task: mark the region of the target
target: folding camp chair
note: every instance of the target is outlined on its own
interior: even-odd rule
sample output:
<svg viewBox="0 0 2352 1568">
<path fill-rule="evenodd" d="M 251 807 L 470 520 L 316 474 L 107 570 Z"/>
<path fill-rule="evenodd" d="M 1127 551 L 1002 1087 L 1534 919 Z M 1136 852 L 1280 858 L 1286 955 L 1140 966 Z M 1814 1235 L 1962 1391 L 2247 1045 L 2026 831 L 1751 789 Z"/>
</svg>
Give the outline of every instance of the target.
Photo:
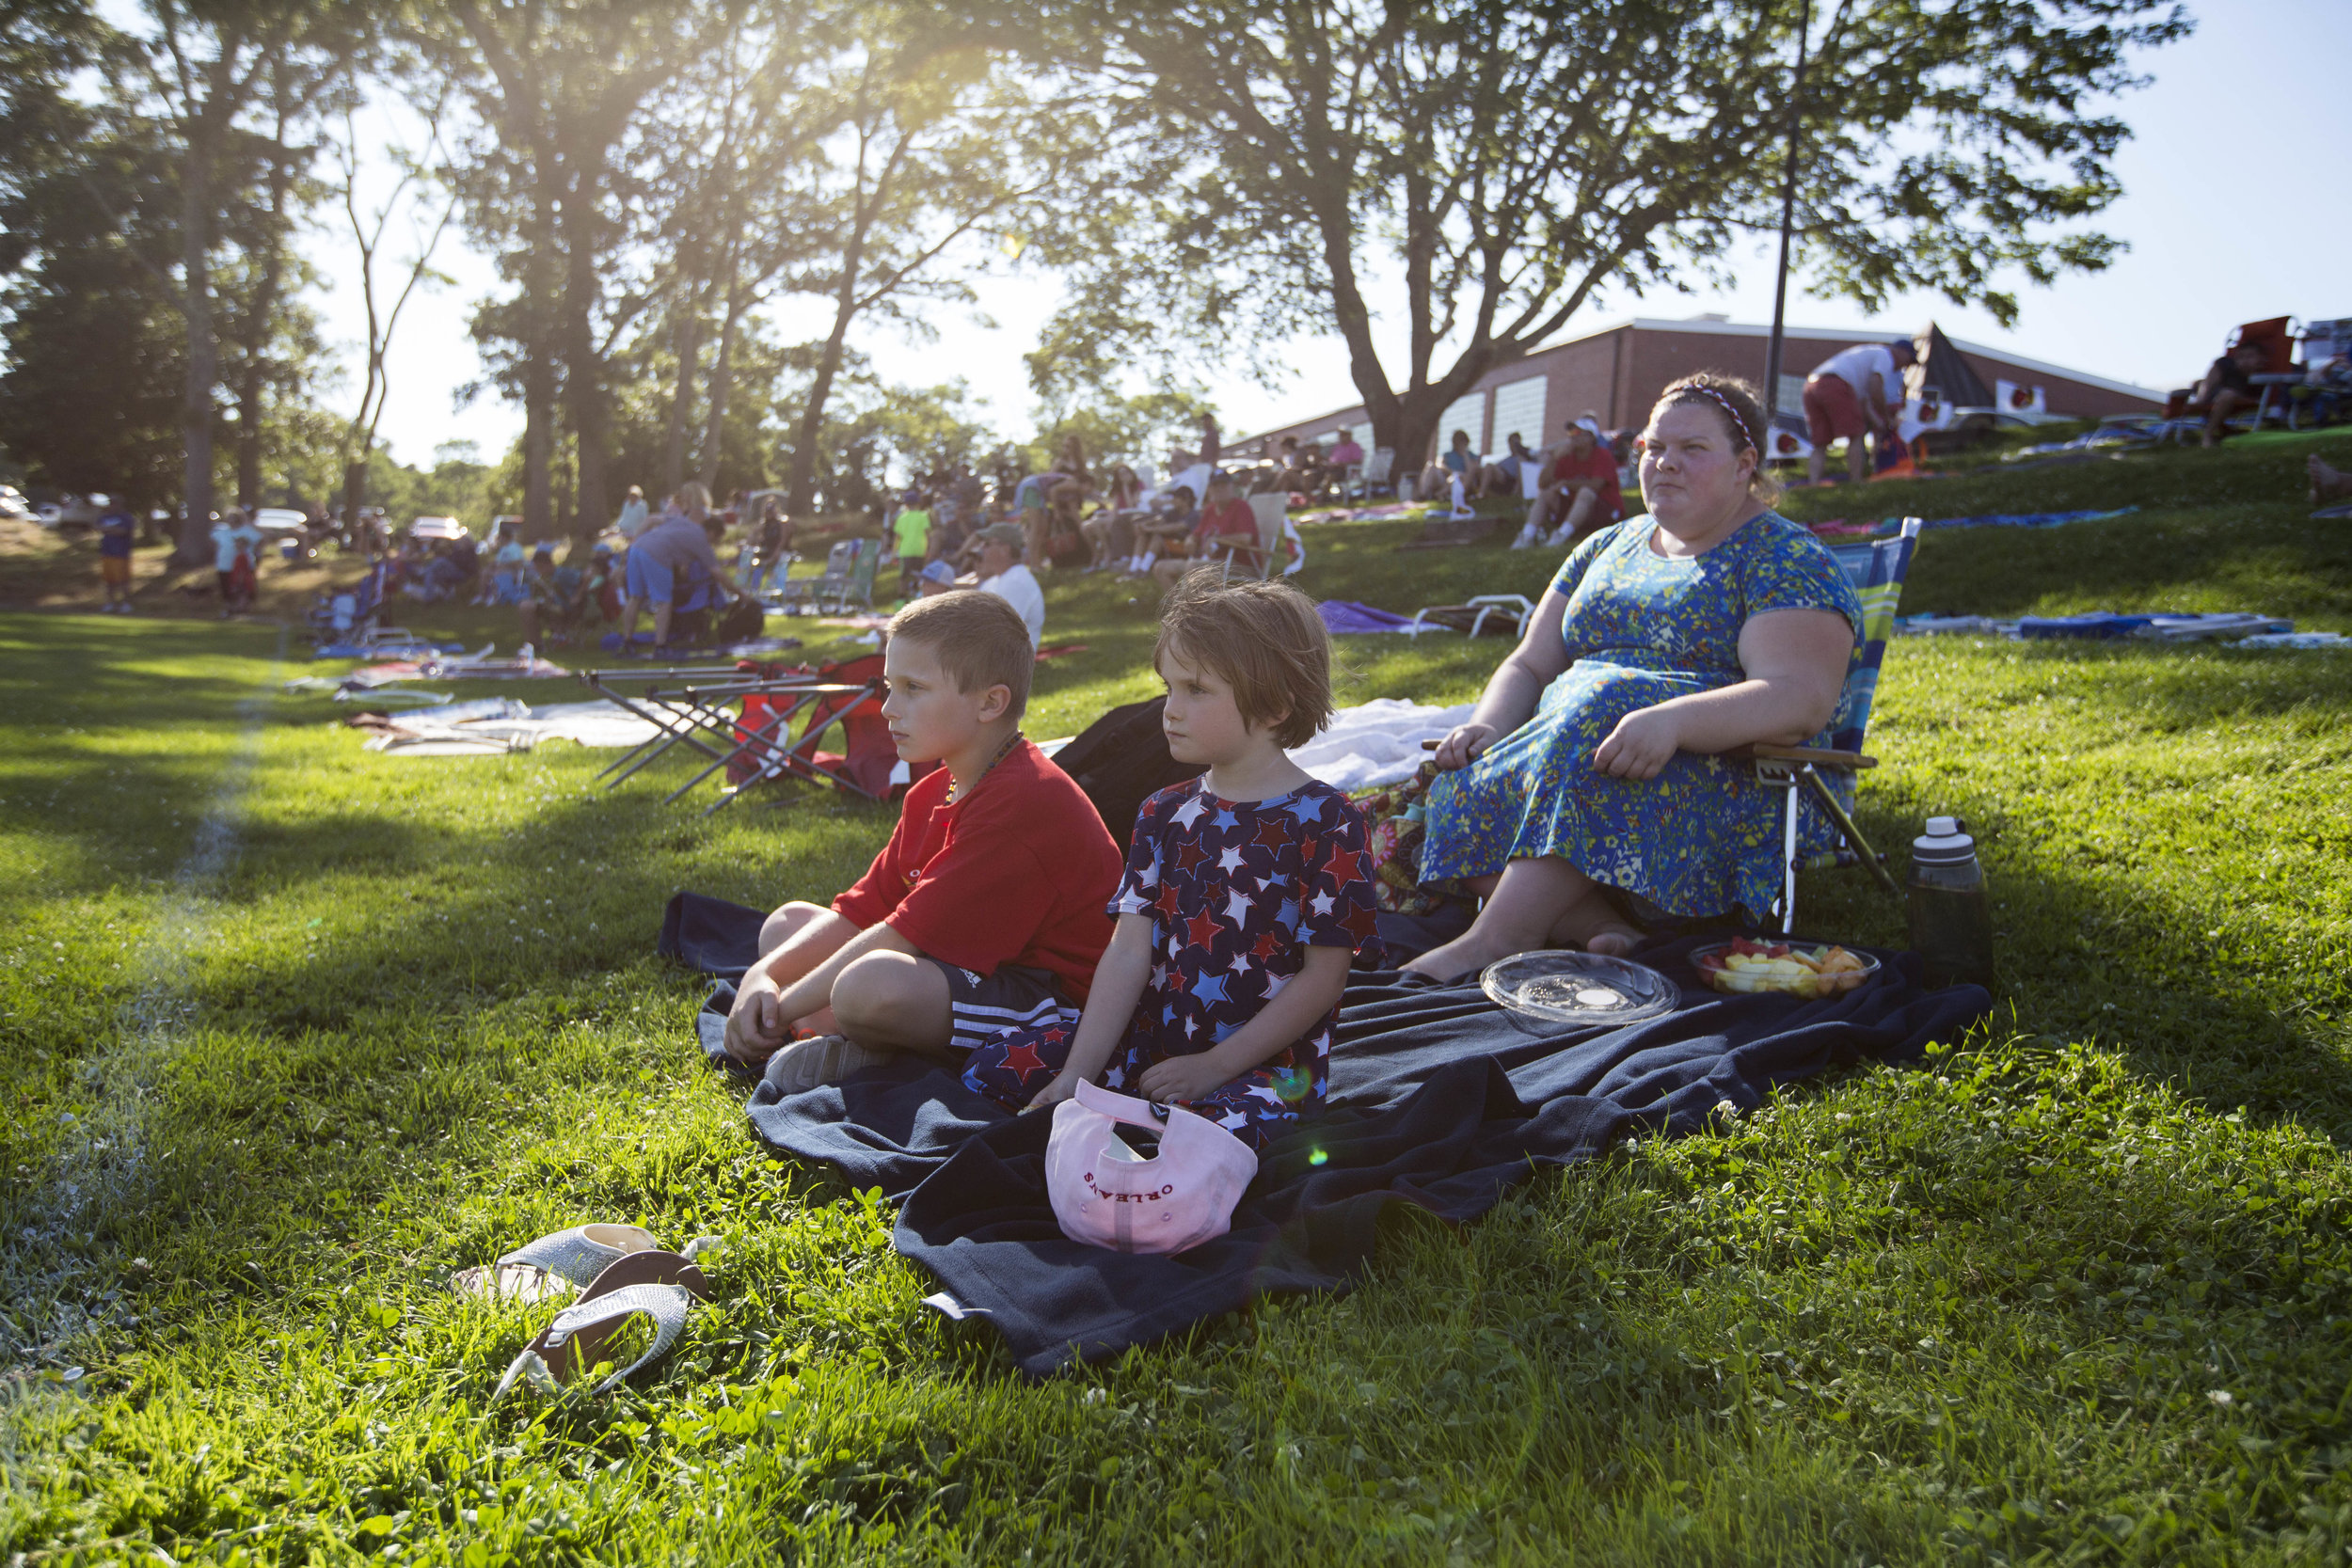
<svg viewBox="0 0 2352 1568">
<path fill-rule="evenodd" d="M 880 709 L 888 693 L 878 654 L 811 671 L 752 665 L 708 671 L 706 680 L 628 693 L 614 685 L 639 679 L 640 672 L 585 672 L 582 677 L 610 701 L 655 724 L 658 734 L 606 768 L 612 788 L 680 744 L 705 757 L 707 763 L 663 800 L 667 805 L 715 774 L 724 772 L 725 784 L 705 816 L 722 809 L 753 784 L 784 776 L 828 784 L 870 800 L 884 800 L 895 786 L 896 752 Z M 820 740 L 836 726 L 843 734 L 841 752 L 819 750 Z M 797 740 L 791 736 L 796 721 L 803 726 Z"/>
<path fill-rule="evenodd" d="M 1295 576 L 1304 568 L 1306 557 L 1303 543 L 1288 515 L 1288 496 L 1276 491 L 1248 498 L 1258 530 L 1255 545 L 1219 537 L 1212 542 L 1216 559 L 1221 562 L 1225 579 L 1230 581 L 1236 569 L 1263 579 L 1276 577 L 1276 562 L 1288 555 L 1288 563 L 1281 568 L 1279 576 Z"/>
<path fill-rule="evenodd" d="M 2290 315 L 2240 325 L 2228 336 L 2223 352 L 2228 353 L 2247 342 L 2258 346 L 2264 356 L 2263 369 L 2247 378 L 2260 391 L 2253 413 L 2232 418 L 2224 428 L 2231 433 L 2249 433 L 2260 430 L 2268 419 L 2286 416 L 2290 406 L 2289 389 L 2303 379 L 2302 372 L 2291 369 L 2299 323 Z M 2186 443 L 2192 437 L 2202 438 L 2206 417 L 2191 412 L 2188 402 L 2195 388 L 2174 390 L 2168 399 L 2164 417 L 2154 431 L 2155 441 Z"/>
<path fill-rule="evenodd" d="M 1375 494 L 1393 492 L 1392 477 L 1395 456 L 1393 449 L 1383 447 L 1375 450 L 1363 465 L 1359 475 L 1353 483 L 1343 484 L 1342 499 L 1369 500 Z"/>
<path fill-rule="evenodd" d="M 1462 604 L 1426 607 L 1417 611 L 1410 624 L 1401 629 L 1408 635 L 1442 628 L 1459 630 L 1475 639 L 1491 619 L 1499 625 L 1507 620 L 1514 636 L 1523 635 L 1527 619 L 1534 611 L 1534 604 L 1522 594 L 1474 595 Z"/>
<path fill-rule="evenodd" d="M 779 585 L 770 608 L 785 613 L 843 613 L 853 604 L 871 608 L 873 587 L 882 544 L 872 539 L 853 538 L 838 541 L 830 548 L 822 574 L 815 578 L 789 578 Z"/>
<path fill-rule="evenodd" d="M 380 623 L 389 571 L 388 563 L 378 561 L 351 591 L 321 594 L 308 615 L 314 639 L 320 643 L 372 650 L 425 646 L 423 640 L 403 628 L 383 626 Z"/>
<path fill-rule="evenodd" d="M 1783 832 L 1784 886 L 1777 911 L 1784 933 L 1794 930 L 1797 871 L 1861 863 L 1891 896 L 1900 894 L 1880 857 L 1854 824 L 1851 812 L 1857 772 L 1878 765 L 1861 751 L 1883 660 L 1923 518 L 1907 517 L 1896 537 L 1866 544 L 1829 546 L 1855 584 L 1864 611 L 1862 657 L 1847 679 L 1831 729 L 1831 745 L 1823 748 L 1757 744 L 1724 753 L 1726 759 L 1751 763 L 1760 782 L 1785 792 Z M 1808 797 L 1836 831 L 1844 847 L 1801 855 L 1800 797 Z"/>
</svg>

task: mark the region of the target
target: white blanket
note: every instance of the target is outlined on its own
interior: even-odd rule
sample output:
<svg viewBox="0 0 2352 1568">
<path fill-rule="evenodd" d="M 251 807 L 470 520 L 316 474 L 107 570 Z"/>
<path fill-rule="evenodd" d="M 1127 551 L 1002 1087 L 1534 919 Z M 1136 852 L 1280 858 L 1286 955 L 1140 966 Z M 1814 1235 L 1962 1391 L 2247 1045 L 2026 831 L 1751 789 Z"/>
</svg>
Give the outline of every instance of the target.
<svg viewBox="0 0 2352 1568">
<path fill-rule="evenodd" d="M 405 714 L 396 721 L 417 732 L 413 736 L 375 736 L 365 744 L 367 750 L 405 756 L 484 755 L 528 750 L 542 740 L 564 739 L 590 748 L 627 749 L 645 742 L 660 733 L 658 726 L 610 703 L 595 701 L 536 706 L 520 711 L 524 705 L 508 699 L 509 711 L 457 719 L 455 722 L 439 722 L 432 712 Z M 486 703 L 459 707 L 489 706 Z"/>
<path fill-rule="evenodd" d="M 1314 778 L 1348 793 L 1409 779 L 1426 755 L 1421 744 L 1423 739 L 1439 739 L 1470 716 L 1474 703 L 1440 708 L 1400 699 L 1380 699 L 1338 711 L 1331 724 L 1313 740 L 1287 754 Z"/>
</svg>

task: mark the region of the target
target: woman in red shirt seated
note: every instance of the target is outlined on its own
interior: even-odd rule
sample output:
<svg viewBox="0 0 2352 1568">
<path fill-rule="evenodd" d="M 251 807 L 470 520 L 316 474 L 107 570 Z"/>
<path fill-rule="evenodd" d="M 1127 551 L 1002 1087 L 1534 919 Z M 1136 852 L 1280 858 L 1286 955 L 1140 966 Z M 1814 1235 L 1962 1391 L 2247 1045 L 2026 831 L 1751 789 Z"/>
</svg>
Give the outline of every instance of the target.
<svg viewBox="0 0 2352 1568">
<path fill-rule="evenodd" d="M 1173 555 L 1153 564 L 1153 576 L 1164 587 L 1171 586 L 1198 562 L 1212 557 L 1223 542 L 1230 540 L 1255 546 L 1258 541 L 1256 515 L 1248 500 L 1237 496 L 1231 477 L 1218 471 L 1209 481 L 1208 497 L 1195 528 L 1184 546 L 1184 557 Z"/>
</svg>

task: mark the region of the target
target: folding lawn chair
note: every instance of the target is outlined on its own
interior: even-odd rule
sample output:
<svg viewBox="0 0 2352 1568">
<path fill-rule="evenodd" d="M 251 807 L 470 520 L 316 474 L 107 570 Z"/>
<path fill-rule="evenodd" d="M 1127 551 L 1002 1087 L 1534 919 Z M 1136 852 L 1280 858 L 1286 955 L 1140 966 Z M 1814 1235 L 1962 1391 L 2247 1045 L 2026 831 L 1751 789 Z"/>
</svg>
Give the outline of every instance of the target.
<svg viewBox="0 0 2352 1568">
<path fill-rule="evenodd" d="M 322 594 L 308 615 L 314 641 L 322 644 L 365 649 L 422 646 L 422 641 L 405 629 L 380 625 L 389 570 L 387 562 L 378 561 L 349 592 Z"/>
<path fill-rule="evenodd" d="M 617 690 L 612 684 L 643 678 L 641 672 L 585 672 L 582 677 L 610 701 L 656 725 L 658 734 L 604 769 L 612 788 L 680 744 L 705 758 L 707 764 L 665 798 L 664 805 L 723 770 L 726 781 L 706 816 L 724 807 L 753 783 L 785 776 L 829 784 L 870 800 L 885 800 L 898 782 L 892 774 L 898 759 L 880 710 L 888 692 L 877 654 L 811 671 L 755 665 L 684 673 L 709 677 L 667 689 L 653 684 L 636 694 Z M 819 750 L 820 739 L 837 726 L 844 734 L 841 752 Z M 798 740 L 790 736 L 796 721 L 803 725 Z"/>
<path fill-rule="evenodd" d="M 788 578 L 778 586 L 771 608 L 785 613 L 843 614 L 853 603 L 871 609 L 873 585 L 881 551 L 881 541 L 860 538 L 839 540 L 830 548 L 822 574 L 814 578 Z"/>
<path fill-rule="evenodd" d="M 2253 413 L 2232 418 L 2224 428 L 2231 433 L 2258 432 L 2268 419 L 2287 417 L 2292 405 L 2290 389 L 2304 377 L 2291 367 L 2298 334 L 2296 317 L 2283 316 L 2242 325 L 2230 333 L 2224 346 L 2225 354 L 2247 342 L 2259 346 L 2265 357 L 2262 371 L 2250 373 L 2248 379 L 2260 392 Z M 2203 436 L 2205 417 L 2187 411 L 2194 388 L 2175 390 L 2169 396 L 2163 419 L 2153 428 L 2153 444 L 2183 443 Z"/>
<path fill-rule="evenodd" d="M 783 680 L 817 678 L 812 671 L 745 659 L 711 664 L 582 670 L 577 674 L 596 695 L 653 725 L 657 733 L 612 762 L 596 775 L 617 784 L 678 744 L 715 760 L 734 744 L 734 715 L 703 700 L 712 694 L 739 688 L 757 689 Z"/>
<path fill-rule="evenodd" d="M 1363 465 L 1359 475 L 1353 483 L 1343 484 L 1342 499 L 1368 500 L 1376 493 L 1393 493 L 1392 473 L 1395 457 L 1394 449 L 1383 447 L 1375 450 Z"/>
<path fill-rule="evenodd" d="M 1410 625 L 1401 629 L 1409 635 L 1442 628 L 1460 630 L 1473 638 L 1480 636 L 1488 621 L 1509 622 L 1513 636 L 1523 635 L 1527 619 L 1534 611 L 1534 604 L 1522 594 L 1474 595 L 1463 604 L 1427 607 L 1417 611 Z"/>
<path fill-rule="evenodd" d="M 1858 772 L 1878 764 L 1861 752 L 1879 674 L 1923 518 L 1906 517 L 1897 537 L 1868 543 L 1830 546 L 1855 584 L 1864 610 L 1862 659 L 1845 682 L 1827 748 L 1756 744 L 1722 754 L 1728 760 L 1750 762 L 1761 783 L 1785 791 L 1783 835 L 1784 886 L 1777 911 L 1784 933 L 1794 930 L 1797 871 L 1861 863 L 1891 896 L 1901 895 L 1882 860 L 1853 822 L 1850 810 Z M 1800 797 L 1807 797 L 1835 828 L 1844 847 L 1800 856 Z"/>
<path fill-rule="evenodd" d="M 1216 559 L 1221 562 L 1225 580 L 1231 580 L 1237 567 L 1247 574 L 1264 579 L 1276 577 L 1275 562 L 1286 553 L 1290 559 L 1279 575 L 1290 578 L 1304 569 L 1306 557 L 1303 543 L 1288 515 L 1288 495 L 1273 492 L 1248 498 L 1259 531 L 1255 545 L 1219 538 L 1214 545 Z"/>
</svg>

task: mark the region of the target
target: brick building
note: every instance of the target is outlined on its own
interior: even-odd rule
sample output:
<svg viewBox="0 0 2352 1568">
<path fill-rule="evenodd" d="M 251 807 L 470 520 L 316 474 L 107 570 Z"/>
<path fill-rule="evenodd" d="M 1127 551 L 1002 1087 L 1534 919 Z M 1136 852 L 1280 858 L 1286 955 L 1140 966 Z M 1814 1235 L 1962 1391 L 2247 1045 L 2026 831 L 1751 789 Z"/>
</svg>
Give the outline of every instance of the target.
<svg viewBox="0 0 2352 1568">
<path fill-rule="evenodd" d="M 1534 448 L 1554 441 L 1565 420 L 1591 410 L 1609 430 L 1639 423 L 1669 380 L 1706 368 L 1762 382 L 1771 329 L 1710 315 L 1679 321 L 1634 317 L 1545 347 L 1489 373 L 1439 419 L 1436 446 L 1442 448 L 1455 429 L 1468 431 L 1478 452 L 1499 452 L 1515 430 Z M 2161 412 L 2162 393 L 1967 342 L 1950 340 L 1964 362 L 2010 406 L 2065 418 Z M 1781 409 L 1795 412 L 1806 372 L 1846 346 L 1892 339 L 1898 333 L 1788 327 L 1785 329 Z M 1361 404 L 1263 431 L 1227 447 L 1236 457 L 1253 457 L 1284 436 L 1325 437 L 1351 429 L 1368 451 L 1373 446 L 1371 427 Z"/>
</svg>

